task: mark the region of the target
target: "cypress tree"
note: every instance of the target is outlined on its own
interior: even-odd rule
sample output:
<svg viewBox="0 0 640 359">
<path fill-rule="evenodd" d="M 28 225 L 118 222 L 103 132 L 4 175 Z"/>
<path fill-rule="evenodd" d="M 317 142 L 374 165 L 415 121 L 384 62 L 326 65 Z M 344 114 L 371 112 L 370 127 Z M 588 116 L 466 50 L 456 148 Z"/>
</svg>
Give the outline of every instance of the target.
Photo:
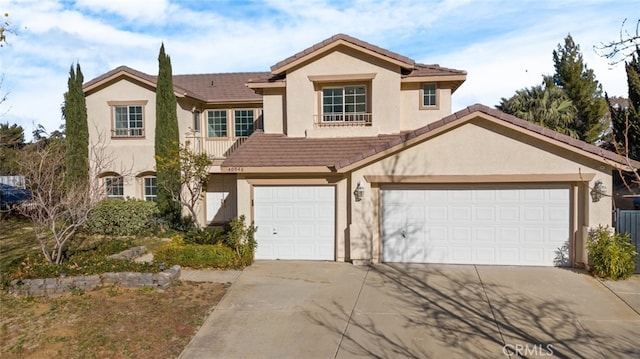
<svg viewBox="0 0 640 359">
<path fill-rule="evenodd" d="M 625 63 L 628 86 L 628 108 L 619 107 L 615 109 L 609 101 L 609 107 L 611 114 L 612 125 L 614 138 L 618 145 L 618 150 L 626 154 L 631 158 L 636 160 L 640 160 L 640 48 L 637 48 L 635 53 L 632 57 L 631 61 Z"/>
<path fill-rule="evenodd" d="M 67 188 L 87 183 L 89 174 L 88 156 L 89 138 L 87 119 L 86 101 L 82 87 L 83 81 L 83 76 L 79 62 L 76 66 L 75 72 L 72 64 L 68 81 L 68 88 L 63 109 L 63 114 L 65 121 L 66 140 L 67 144 L 66 163 L 65 184 Z"/>
<path fill-rule="evenodd" d="M 158 59 L 159 63 L 159 70 L 156 87 L 156 111 L 155 144 L 157 187 L 157 200 L 159 211 L 172 227 L 179 225 L 181 218 L 181 208 L 177 199 L 180 194 L 179 140 L 179 132 L 177 118 L 177 102 L 173 87 L 171 62 L 169 56 L 165 54 L 164 44 L 162 43 Z"/>
<path fill-rule="evenodd" d="M 553 57 L 555 72 L 553 79 L 554 84 L 563 89 L 575 107 L 576 115 L 573 125 L 578 138 L 589 143 L 594 143 L 602 137 L 609 124 L 602 120 L 607 111 L 607 104 L 602 93 L 602 87 L 596 79 L 594 72 L 585 65 L 579 45 L 575 44 L 572 38 L 569 34 L 565 39 L 564 46 L 558 45 L 558 49 L 553 51 Z"/>
</svg>

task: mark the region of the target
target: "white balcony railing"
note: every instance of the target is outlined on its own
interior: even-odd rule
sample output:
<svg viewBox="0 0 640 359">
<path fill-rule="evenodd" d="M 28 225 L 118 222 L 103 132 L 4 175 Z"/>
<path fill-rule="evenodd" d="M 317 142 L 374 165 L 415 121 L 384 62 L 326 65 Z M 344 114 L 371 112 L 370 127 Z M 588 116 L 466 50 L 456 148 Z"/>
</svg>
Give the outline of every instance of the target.
<svg viewBox="0 0 640 359">
<path fill-rule="evenodd" d="M 114 138 L 137 138 L 144 137 L 144 129 L 142 128 L 120 128 L 118 129 L 113 129 L 111 132 L 111 137 Z"/>
<path fill-rule="evenodd" d="M 222 138 L 208 138 L 199 133 L 187 133 L 185 139 L 188 147 L 195 153 L 206 153 L 210 159 L 224 159 L 237 149 L 248 137 Z"/>
<path fill-rule="evenodd" d="M 343 114 L 326 114 L 314 115 L 314 122 L 316 127 L 330 127 L 353 126 L 371 126 L 372 122 L 372 113 L 345 113 Z"/>
</svg>

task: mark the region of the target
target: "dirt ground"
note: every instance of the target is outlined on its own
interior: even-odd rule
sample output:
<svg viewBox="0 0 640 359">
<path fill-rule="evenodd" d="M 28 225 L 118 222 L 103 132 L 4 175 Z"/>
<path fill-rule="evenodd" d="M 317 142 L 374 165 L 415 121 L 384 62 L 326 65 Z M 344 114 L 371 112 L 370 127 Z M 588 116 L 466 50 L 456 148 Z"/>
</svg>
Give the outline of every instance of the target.
<svg viewBox="0 0 640 359">
<path fill-rule="evenodd" d="M 178 356 L 227 290 L 227 286 L 217 283 L 179 282 L 165 291 L 148 289 L 130 289 L 111 287 L 89 292 L 75 292 L 55 298 L 14 297 L 2 291 L 0 295 L 0 357 L 4 359 L 15 358 L 173 358 Z"/>
</svg>

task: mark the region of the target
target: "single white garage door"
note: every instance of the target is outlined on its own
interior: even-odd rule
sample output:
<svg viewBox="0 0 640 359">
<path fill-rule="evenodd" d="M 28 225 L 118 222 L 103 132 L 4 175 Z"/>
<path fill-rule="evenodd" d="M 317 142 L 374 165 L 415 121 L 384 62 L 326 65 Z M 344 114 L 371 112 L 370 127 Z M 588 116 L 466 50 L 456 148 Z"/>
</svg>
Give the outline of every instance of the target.
<svg viewBox="0 0 640 359">
<path fill-rule="evenodd" d="M 434 187 L 388 189 L 382 189 L 382 260 L 388 262 L 521 265 L 551 266 L 556 265 L 569 265 L 570 192 L 568 187 L 557 188 L 526 188 L 498 186 L 443 188 Z"/>
<path fill-rule="evenodd" d="M 258 228 L 256 233 L 257 247 L 255 258 L 260 259 L 322 260 L 335 260 L 335 195 L 333 186 L 261 186 L 254 188 L 254 205 L 255 223 Z"/>
</svg>

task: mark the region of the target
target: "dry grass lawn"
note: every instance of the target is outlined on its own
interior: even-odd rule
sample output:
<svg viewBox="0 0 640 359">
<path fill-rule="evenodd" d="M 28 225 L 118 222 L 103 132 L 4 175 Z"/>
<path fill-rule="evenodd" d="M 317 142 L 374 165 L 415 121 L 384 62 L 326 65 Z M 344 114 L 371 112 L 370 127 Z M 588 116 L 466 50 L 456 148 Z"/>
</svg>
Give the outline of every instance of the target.
<svg viewBox="0 0 640 359">
<path fill-rule="evenodd" d="M 215 283 L 178 282 L 166 291 L 143 289 L 128 289 L 112 287 L 89 292 L 77 292 L 54 298 L 21 298 L 12 296 L 3 291 L 0 295 L 0 358 L 6 359 L 13 358 L 173 358 L 178 356 L 226 291 L 226 285 Z"/>
</svg>

